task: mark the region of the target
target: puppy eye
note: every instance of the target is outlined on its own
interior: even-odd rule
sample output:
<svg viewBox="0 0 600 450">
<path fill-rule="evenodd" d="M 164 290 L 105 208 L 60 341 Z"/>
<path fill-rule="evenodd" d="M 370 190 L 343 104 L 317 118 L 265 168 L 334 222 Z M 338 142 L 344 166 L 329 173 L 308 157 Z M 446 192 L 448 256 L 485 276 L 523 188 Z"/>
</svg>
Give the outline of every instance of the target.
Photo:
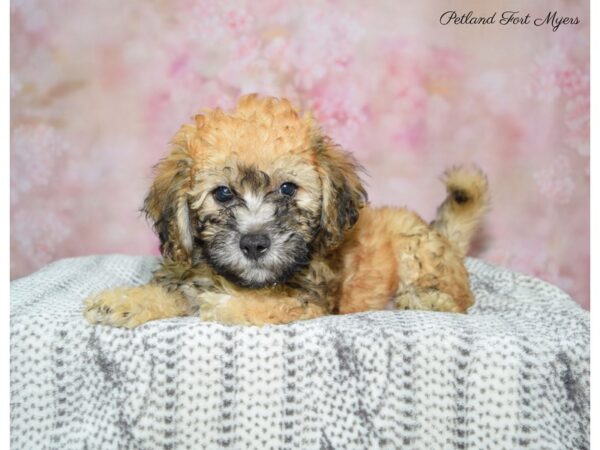
<svg viewBox="0 0 600 450">
<path fill-rule="evenodd" d="M 290 196 L 290 197 L 294 195 L 298 187 L 297 185 L 291 182 L 286 182 L 281 185 L 279 191 L 280 189 L 281 194 L 282 194 L 286 196 Z"/>
<path fill-rule="evenodd" d="M 213 197 L 219 202 L 224 203 L 228 202 L 232 200 L 234 195 L 230 188 L 226 186 L 218 186 L 213 192 Z"/>
</svg>

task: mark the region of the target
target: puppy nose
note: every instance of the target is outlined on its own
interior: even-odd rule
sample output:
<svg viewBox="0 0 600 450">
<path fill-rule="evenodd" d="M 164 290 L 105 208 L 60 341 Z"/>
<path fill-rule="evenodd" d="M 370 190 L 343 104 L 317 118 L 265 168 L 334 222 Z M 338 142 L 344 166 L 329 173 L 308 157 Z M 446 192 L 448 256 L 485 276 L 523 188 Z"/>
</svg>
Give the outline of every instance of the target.
<svg viewBox="0 0 600 450">
<path fill-rule="evenodd" d="M 266 253 L 269 248 L 271 244 L 269 237 L 265 234 L 246 234 L 241 237 L 240 242 L 240 247 L 245 256 L 251 259 L 257 260 Z"/>
</svg>

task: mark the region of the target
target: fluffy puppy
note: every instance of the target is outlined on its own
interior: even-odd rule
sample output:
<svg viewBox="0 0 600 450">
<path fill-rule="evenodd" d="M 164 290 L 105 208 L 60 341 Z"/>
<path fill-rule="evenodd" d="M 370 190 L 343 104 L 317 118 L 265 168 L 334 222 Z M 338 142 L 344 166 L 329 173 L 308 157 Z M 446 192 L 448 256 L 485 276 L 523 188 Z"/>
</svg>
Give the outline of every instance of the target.
<svg viewBox="0 0 600 450">
<path fill-rule="evenodd" d="M 463 312 L 474 302 L 463 261 L 471 239 L 487 205 L 487 178 L 477 169 L 454 168 L 445 174 L 448 196 L 438 210 L 436 220 L 429 225 L 407 209 L 366 207 L 367 199 L 354 159 L 320 131 L 310 114 L 300 116 L 287 100 L 250 95 L 242 98 L 231 114 L 218 109 L 196 116 L 193 124 L 183 125 L 173 139 L 171 154 L 156 166 L 156 177 L 143 206 L 159 236 L 163 260 L 149 285 L 106 290 L 86 300 L 85 316 L 90 322 L 132 328 L 150 320 L 196 314 L 202 319 L 230 324 L 278 324 L 330 314 L 394 308 Z"/>
</svg>

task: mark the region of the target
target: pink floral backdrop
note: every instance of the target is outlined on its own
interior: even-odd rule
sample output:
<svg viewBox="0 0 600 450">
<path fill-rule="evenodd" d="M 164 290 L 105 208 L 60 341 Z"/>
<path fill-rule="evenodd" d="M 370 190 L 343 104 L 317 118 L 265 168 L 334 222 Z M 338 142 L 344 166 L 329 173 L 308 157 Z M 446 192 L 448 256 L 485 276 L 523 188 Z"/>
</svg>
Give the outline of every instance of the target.
<svg viewBox="0 0 600 450">
<path fill-rule="evenodd" d="M 586 1 L 472 1 L 374 2 L 337 0 L 296 2 L 273 0 L 227 2 L 215 1 L 124 1 L 13 0 L 11 7 L 11 277 L 22 276 L 58 258 L 99 253 L 157 254 L 157 240 L 138 210 L 151 180 L 151 166 L 166 154 L 172 133 L 202 107 L 231 106 L 240 94 L 254 92 L 287 97 L 314 111 L 328 133 L 357 156 L 369 172 L 368 189 L 373 204 L 408 205 L 430 220 L 444 193 L 437 176 L 449 165 L 474 161 L 488 173 L 493 197 L 492 209 L 472 255 L 546 279 L 567 291 L 584 307 L 589 308 L 589 6 Z M 440 25 L 440 14 L 451 9 L 483 15 L 510 10 L 543 17 L 551 10 L 562 16 L 580 17 L 577 25 L 562 24 L 556 32 L 551 26 L 517 25 Z"/>
</svg>

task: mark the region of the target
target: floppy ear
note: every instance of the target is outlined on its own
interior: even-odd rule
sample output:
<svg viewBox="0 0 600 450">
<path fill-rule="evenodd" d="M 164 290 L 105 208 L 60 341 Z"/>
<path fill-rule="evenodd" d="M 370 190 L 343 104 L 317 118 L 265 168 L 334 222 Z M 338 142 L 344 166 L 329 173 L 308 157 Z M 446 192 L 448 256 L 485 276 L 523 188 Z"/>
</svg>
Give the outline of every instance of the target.
<svg viewBox="0 0 600 450">
<path fill-rule="evenodd" d="M 334 143 L 327 137 L 319 137 L 316 145 L 317 161 L 322 183 L 321 244 L 328 249 L 332 249 L 340 244 L 346 231 L 350 229 L 358 219 L 360 209 L 367 204 L 367 195 L 358 174 L 361 167 L 350 154 Z"/>
<path fill-rule="evenodd" d="M 193 241 L 188 202 L 188 194 L 191 184 L 191 175 L 192 159 L 188 152 L 189 140 L 182 136 L 186 130 L 184 126 L 174 139 L 174 148 L 169 156 L 155 166 L 155 179 L 145 200 L 142 211 L 153 221 L 154 228 L 159 237 L 161 254 L 166 258 L 178 261 L 186 261 L 190 259 Z"/>
</svg>

